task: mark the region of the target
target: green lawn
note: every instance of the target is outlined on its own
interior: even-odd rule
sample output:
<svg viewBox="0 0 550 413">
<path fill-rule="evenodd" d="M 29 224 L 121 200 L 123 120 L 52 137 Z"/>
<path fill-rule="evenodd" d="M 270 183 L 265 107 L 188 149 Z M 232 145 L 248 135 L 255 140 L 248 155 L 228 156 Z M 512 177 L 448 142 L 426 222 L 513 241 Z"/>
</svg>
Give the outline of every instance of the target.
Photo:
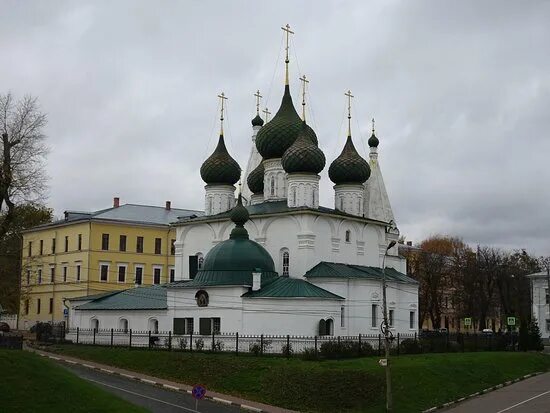
<svg viewBox="0 0 550 413">
<path fill-rule="evenodd" d="M 0 412 L 58 412 L 62 411 L 73 412 L 147 412 L 131 404 L 78 377 L 51 361 L 26 351 L 0 349 Z"/>
<path fill-rule="evenodd" d="M 67 345 L 52 348 L 57 352 L 189 384 L 201 383 L 213 390 L 279 406 L 303 411 L 316 412 L 348 411 L 353 412 L 383 412 L 385 392 L 384 371 L 378 364 L 378 357 L 369 357 L 339 361 L 306 361 L 295 358 L 289 360 L 275 357 L 255 357 L 244 355 L 172 352 L 117 348 Z M 549 370 L 550 366 L 550 357 L 536 353 L 478 352 L 400 356 L 393 358 L 393 373 L 394 405 L 396 412 L 415 412 L 457 398 L 532 372 Z"/>
</svg>

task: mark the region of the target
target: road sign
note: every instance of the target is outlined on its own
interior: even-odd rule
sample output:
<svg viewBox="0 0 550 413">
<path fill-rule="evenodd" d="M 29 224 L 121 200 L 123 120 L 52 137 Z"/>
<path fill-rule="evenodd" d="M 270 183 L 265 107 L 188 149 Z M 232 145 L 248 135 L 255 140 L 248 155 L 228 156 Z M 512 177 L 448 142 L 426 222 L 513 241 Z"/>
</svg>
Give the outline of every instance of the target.
<svg viewBox="0 0 550 413">
<path fill-rule="evenodd" d="M 515 326 L 516 324 L 516 318 L 514 317 L 507 317 L 507 325 L 510 326 Z"/>
<path fill-rule="evenodd" d="M 467 317 L 469 318 L 464 318 L 464 326 L 466 327 L 470 327 L 472 324 L 472 318 L 471 318 Z"/>
<path fill-rule="evenodd" d="M 68 316 L 69 315 L 69 311 L 66 307 L 64 310 L 63 308 L 63 314 L 64 316 Z"/>
<path fill-rule="evenodd" d="M 192 389 L 192 395 L 196 400 L 200 400 L 204 398 L 206 394 L 206 388 L 202 385 L 194 385 Z"/>
</svg>

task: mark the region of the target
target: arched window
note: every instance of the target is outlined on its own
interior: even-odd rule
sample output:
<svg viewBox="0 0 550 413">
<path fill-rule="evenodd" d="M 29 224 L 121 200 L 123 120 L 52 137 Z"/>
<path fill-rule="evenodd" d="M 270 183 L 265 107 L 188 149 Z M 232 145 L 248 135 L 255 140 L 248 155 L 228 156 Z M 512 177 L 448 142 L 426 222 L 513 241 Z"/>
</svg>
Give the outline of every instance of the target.
<svg viewBox="0 0 550 413">
<path fill-rule="evenodd" d="M 342 197 L 340 197 L 340 210 L 342 210 L 343 212 L 344 206 L 344 198 Z"/>
<path fill-rule="evenodd" d="M 288 249 L 284 248 L 281 250 L 282 270 L 282 275 L 285 276 L 289 276 L 289 253 Z"/>
<path fill-rule="evenodd" d="M 270 193 L 273 197 L 275 194 L 275 177 L 273 176 L 271 176 L 270 183 Z"/>
<path fill-rule="evenodd" d="M 334 335 L 334 323 L 332 319 L 327 319 L 326 322 L 326 335 L 330 335 L 330 336 Z"/>
<path fill-rule="evenodd" d="M 203 265 L 204 261 L 204 259 L 203 254 L 199 252 L 195 255 L 199 258 L 197 258 L 198 265 L 198 269 L 201 269 Z"/>
<path fill-rule="evenodd" d="M 233 197 L 229 196 L 227 202 L 228 200 L 227 206 L 228 211 L 230 209 L 232 209 L 232 198 Z"/>
<path fill-rule="evenodd" d="M 207 215 L 211 214 L 212 206 L 212 201 L 211 197 L 209 197 L 207 198 L 206 213 Z"/>
<path fill-rule="evenodd" d="M 315 207 L 315 203 L 316 197 L 315 189 L 313 189 L 312 194 L 312 207 Z"/>
<path fill-rule="evenodd" d="M 128 333 L 128 320 L 123 318 L 119 320 L 119 330 L 120 330 L 126 333 L 127 331 Z"/>
<path fill-rule="evenodd" d="M 97 330 L 95 331 L 99 330 L 99 320 L 95 318 L 92 318 L 90 324 L 91 328 Z"/>
<path fill-rule="evenodd" d="M 150 318 L 152 319 L 149 319 L 148 327 L 149 331 L 153 332 L 154 333 L 158 333 L 158 320 L 154 318 Z"/>
<path fill-rule="evenodd" d="M 296 204 L 296 187 L 293 187 L 292 190 L 292 205 L 295 206 Z"/>
<path fill-rule="evenodd" d="M 333 320 L 331 319 L 322 319 L 319 321 L 318 334 L 321 336 L 329 336 L 333 335 L 334 332 L 333 327 Z"/>
<path fill-rule="evenodd" d="M 350 242 L 351 238 L 351 232 L 350 230 L 346 230 L 345 235 L 345 242 Z"/>
</svg>

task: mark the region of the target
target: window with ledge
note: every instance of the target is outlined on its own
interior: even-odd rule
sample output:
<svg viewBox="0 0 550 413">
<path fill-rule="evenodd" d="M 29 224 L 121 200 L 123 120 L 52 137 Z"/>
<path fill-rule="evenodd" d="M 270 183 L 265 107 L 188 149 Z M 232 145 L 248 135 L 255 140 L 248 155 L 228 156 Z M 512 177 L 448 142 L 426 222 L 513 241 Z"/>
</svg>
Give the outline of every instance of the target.
<svg viewBox="0 0 550 413">
<path fill-rule="evenodd" d="M 378 327 L 378 305 L 376 304 L 372 304 L 371 312 L 372 310 L 371 317 L 371 327 L 375 328 Z"/>
<path fill-rule="evenodd" d="M 345 326 L 345 307 L 343 306 L 341 306 L 341 311 L 340 315 L 341 327 L 344 328 Z"/>
<path fill-rule="evenodd" d="M 144 239 L 142 236 L 138 236 L 137 238 L 136 245 L 136 252 L 139 253 L 143 253 Z"/>
<path fill-rule="evenodd" d="M 119 251 L 124 252 L 126 251 L 126 243 L 127 239 L 126 235 L 120 235 L 119 240 Z"/>
<path fill-rule="evenodd" d="M 102 234 L 102 250 L 108 250 L 109 248 L 109 234 Z"/>
<path fill-rule="evenodd" d="M 38 284 L 42 284 L 42 269 L 38 269 L 38 275 L 37 280 Z"/>
<path fill-rule="evenodd" d="M 29 241 L 28 244 L 28 257 L 31 257 L 32 255 L 32 241 Z"/>
<path fill-rule="evenodd" d="M 122 319 L 119 320 L 119 330 L 120 330 L 125 333 L 129 332 L 128 331 L 129 324 L 127 319 L 122 318 Z"/>
<path fill-rule="evenodd" d="M 81 266 L 82 265 L 78 264 L 76 266 L 76 280 L 78 283 L 81 279 Z"/>
<path fill-rule="evenodd" d="M 37 314 L 40 314 L 41 310 L 41 299 L 37 299 Z"/>
<path fill-rule="evenodd" d="M 161 254 L 162 239 L 160 238 L 155 238 L 155 254 Z"/>
<path fill-rule="evenodd" d="M 107 282 L 108 280 L 109 265 L 107 264 L 101 264 L 100 267 L 100 281 L 103 282 Z"/>
<path fill-rule="evenodd" d="M 331 336 L 334 334 L 333 325 L 333 320 L 331 319 L 322 319 L 319 321 L 318 328 L 318 332 L 319 336 Z"/>
<path fill-rule="evenodd" d="M 65 248 L 64 247 L 65 252 L 68 252 L 69 248 L 69 237 L 67 236 L 66 235 L 64 241 L 65 241 L 64 246 Z"/>
<path fill-rule="evenodd" d="M 141 285 L 143 281 L 143 267 L 140 267 L 136 266 L 135 269 L 135 284 L 137 285 Z"/>
<path fill-rule="evenodd" d="M 175 270 L 174 268 L 170 268 L 170 281 L 171 283 L 175 281 Z"/>
<path fill-rule="evenodd" d="M 124 265 L 119 265 L 118 268 L 118 282 L 121 283 L 125 283 L 126 271 L 126 266 Z"/>
<path fill-rule="evenodd" d="M 43 240 L 40 240 L 39 247 L 39 255 L 43 255 L 43 247 L 44 243 Z"/>
<path fill-rule="evenodd" d="M 153 318 L 149 320 L 148 325 L 148 329 L 153 333 L 157 334 L 159 331 L 159 323 L 157 319 Z"/>
<path fill-rule="evenodd" d="M 55 267 L 53 266 L 51 267 L 50 268 L 50 281 L 52 284 L 55 283 Z"/>
<path fill-rule="evenodd" d="M 68 268 L 67 266 L 63 266 L 62 275 L 63 273 L 63 283 L 66 283 L 67 282 L 67 278 Z"/>
<path fill-rule="evenodd" d="M 409 327 L 410 329 L 414 329 L 415 327 L 415 313 L 414 311 L 410 311 L 409 322 Z"/>
<path fill-rule="evenodd" d="M 49 301 L 49 314 L 52 314 L 53 312 L 54 301 L 53 298 L 50 298 Z"/>
<path fill-rule="evenodd" d="M 82 249 L 82 234 L 78 234 L 78 250 L 81 251 Z"/>
<path fill-rule="evenodd" d="M 390 327 L 393 327 L 394 325 L 394 311 L 395 310 L 391 309 L 389 311 L 389 318 L 388 322 Z"/>
<path fill-rule="evenodd" d="M 345 235 L 345 242 L 347 242 L 347 243 L 351 242 L 351 232 L 350 230 L 346 230 Z"/>
<path fill-rule="evenodd" d="M 56 240 L 54 237 L 52 240 L 51 249 L 51 253 L 54 254 L 56 253 Z"/>
<path fill-rule="evenodd" d="M 154 274 L 153 272 L 154 277 L 153 282 L 155 284 L 160 284 L 161 282 L 161 268 L 157 268 L 159 267 L 153 269 Z"/>
<path fill-rule="evenodd" d="M 286 247 L 281 250 L 282 270 L 282 275 L 285 276 L 289 276 L 289 251 Z"/>
</svg>

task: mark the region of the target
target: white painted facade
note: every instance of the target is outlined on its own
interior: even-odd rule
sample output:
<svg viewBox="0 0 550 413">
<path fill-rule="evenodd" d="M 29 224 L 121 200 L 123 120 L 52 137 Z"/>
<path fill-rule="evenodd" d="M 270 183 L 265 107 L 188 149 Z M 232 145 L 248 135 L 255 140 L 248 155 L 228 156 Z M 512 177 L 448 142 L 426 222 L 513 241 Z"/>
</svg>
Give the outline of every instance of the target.
<svg viewBox="0 0 550 413">
<path fill-rule="evenodd" d="M 290 174 L 287 174 L 288 194 L 287 205 L 290 207 L 301 207 L 318 208 L 319 204 L 319 183 L 320 179 L 319 175 L 303 173 L 294 173 Z"/>
<path fill-rule="evenodd" d="M 531 281 L 532 295 L 533 315 L 537 322 L 541 333 L 542 338 L 546 341 L 550 341 L 550 302 L 546 300 L 549 293 L 548 276 L 546 271 L 541 272 L 528 275 Z"/>
</svg>

